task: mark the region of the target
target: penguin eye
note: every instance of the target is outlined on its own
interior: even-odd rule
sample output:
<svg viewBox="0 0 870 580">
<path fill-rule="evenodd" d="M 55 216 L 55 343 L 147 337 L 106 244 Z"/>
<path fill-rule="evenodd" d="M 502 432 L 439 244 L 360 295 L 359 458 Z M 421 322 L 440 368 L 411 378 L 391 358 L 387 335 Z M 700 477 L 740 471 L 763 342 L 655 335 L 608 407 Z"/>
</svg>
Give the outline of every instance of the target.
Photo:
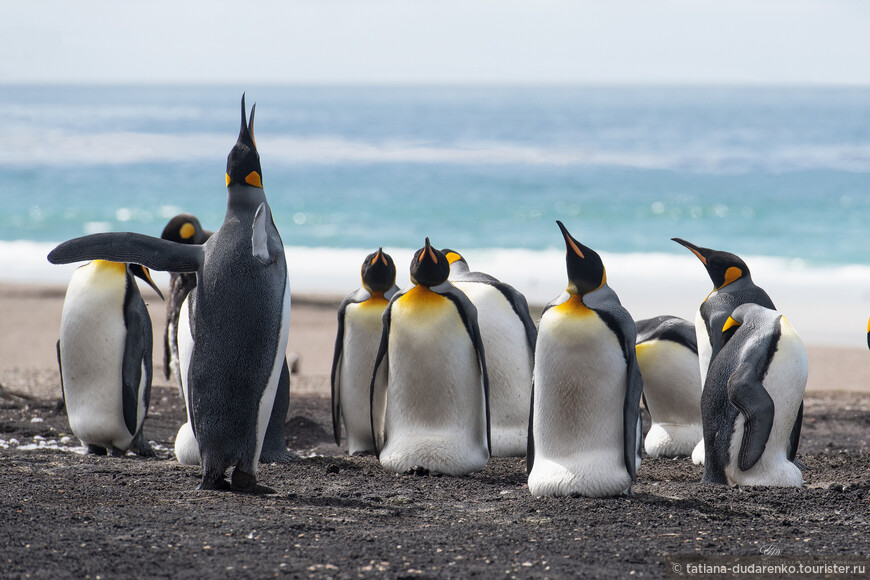
<svg viewBox="0 0 870 580">
<path fill-rule="evenodd" d="M 245 182 L 255 187 L 261 188 L 263 187 L 260 175 L 255 171 L 251 171 L 245 178 Z"/>
</svg>

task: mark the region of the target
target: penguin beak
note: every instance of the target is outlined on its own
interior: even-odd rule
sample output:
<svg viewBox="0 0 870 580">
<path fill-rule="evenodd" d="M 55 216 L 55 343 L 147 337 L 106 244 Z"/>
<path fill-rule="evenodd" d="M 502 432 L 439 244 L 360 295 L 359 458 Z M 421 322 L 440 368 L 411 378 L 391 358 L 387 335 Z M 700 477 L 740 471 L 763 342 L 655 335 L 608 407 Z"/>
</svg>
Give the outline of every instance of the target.
<svg viewBox="0 0 870 580">
<path fill-rule="evenodd" d="M 585 259 L 584 254 L 578 246 L 578 244 L 570 234 L 564 225 L 561 221 L 557 220 L 556 224 L 557 223 L 563 235 L 566 244 L 566 248 L 569 252 L 573 251 L 578 257 Z"/>
<path fill-rule="evenodd" d="M 702 263 L 706 266 L 708 265 L 706 256 L 704 254 L 708 252 L 707 248 L 702 248 L 688 242 L 679 238 L 672 238 L 672 240 L 682 245 L 694 253 Z"/>
<path fill-rule="evenodd" d="M 431 246 L 430 240 L 426 236 L 424 250 L 420 255 L 418 259 L 419 262 L 422 262 L 427 253 L 432 262 L 436 264 L 438 263 L 438 259 Z"/>
<path fill-rule="evenodd" d="M 370 266 L 374 266 L 380 258 L 384 265 L 388 265 L 384 256 L 383 255 L 382 247 L 379 247 L 379 249 L 375 255 L 372 259 L 370 263 Z"/>
<path fill-rule="evenodd" d="M 149 269 L 138 264 L 131 264 L 130 267 L 132 273 L 136 276 L 145 281 L 157 293 L 161 300 L 165 300 L 164 296 L 151 277 Z"/>
<path fill-rule="evenodd" d="M 724 325 L 722 330 L 723 334 L 733 327 L 737 327 L 741 326 L 741 323 L 737 321 L 733 318 L 729 316 Z"/>
</svg>

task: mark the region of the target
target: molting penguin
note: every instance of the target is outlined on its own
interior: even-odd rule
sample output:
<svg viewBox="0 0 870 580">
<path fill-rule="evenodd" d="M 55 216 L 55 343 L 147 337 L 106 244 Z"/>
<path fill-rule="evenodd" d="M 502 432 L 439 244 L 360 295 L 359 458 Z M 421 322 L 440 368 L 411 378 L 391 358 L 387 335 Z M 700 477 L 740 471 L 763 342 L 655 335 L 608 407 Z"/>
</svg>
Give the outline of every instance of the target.
<svg viewBox="0 0 870 580">
<path fill-rule="evenodd" d="M 636 333 L 635 323 L 606 282 L 606 273 L 599 255 L 573 238 L 562 223 L 557 221 L 565 240 L 567 252 L 566 262 L 569 283 L 566 291 L 546 306 L 539 323 L 535 357 L 533 399 L 527 461 L 529 491 L 536 496 L 558 496 L 581 495 L 592 497 L 612 496 L 628 491 L 640 464 L 640 402 L 643 386 L 635 355 Z"/>
<path fill-rule="evenodd" d="M 257 463 L 276 402 L 276 395 L 285 360 L 289 328 L 290 295 L 284 249 L 263 190 L 259 157 L 253 136 L 254 109 L 247 125 L 243 95 L 241 129 L 237 142 L 227 158 L 227 214 L 221 227 L 202 245 L 188 245 L 134 233 L 94 234 L 62 243 L 48 255 L 51 263 L 67 263 L 93 258 L 139 263 L 153 269 L 175 272 L 197 272 L 197 285 L 187 298 L 192 343 L 186 376 L 188 405 L 192 430 L 199 445 L 204 471 L 200 488 L 270 493 L 270 489 L 256 482 Z M 227 468 L 234 467 L 230 483 L 224 479 Z"/>
<path fill-rule="evenodd" d="M 697 340 L 699 365 L 702 381 L 705 381 L 710 363 L 718 353 L 727 337 L 720 330 L 733 310 L 738 306 L 745 303 L 754 303 L 772 309 L 776 308 L 767 293 L 753 282 L 748 267 L 742 259 L 731 253 L 700 247 L 679 238 L 671 238 L 694 253 L 704 266 L 714 286 L 713 290 L 702 303 L 696 313 L 695 328 Z M 704 451 L 702 439 L 692 454 L 693 463 L 703 463 Z"/>
<path fill-rule="evenodd" d="M 57 346 L 63 396 L 71 429 L 90 453 L 122 455 L 129 449 L 140 455 L 155 456 L 142 430 L 150 399 L 152 372 L 152 327 L 148 312 L 133 275 L 146 281 L 163 298 L 146 269 L 138 265 L 96 260 L 76 269 L 68 287 L 62 311 L 60 337 Z"/>
<path fill-rule="evenodd" d="M 333 430 L 336 444 L 340 446 L 342 419 L 347 433 L 348 452 L 352 454 L 375 451 L 371 428 L 370 390 L 373 370 L 383 330 L 382 315 L 389 301 L 399 289 L 395 284 L 396 270 L 393 259 L 380 248 L 377 252 L 368 255 L 363 262 L 361 269 L 362 287 L 347 296 L 340 305 L 338 312 L 338 326 L 331 375 L 331 387 Z M 374 414 L 383 416 L 382 400 Z"/>
<path fill-rule="evenodd" d="M 449 265 L 444 254 L 433 248 L 427 238 L 424 247 L 415 253 L 410 269 L 412 288 L 395 294 L 383 314 L 383 331 L 371 381 L 372 432 L 380 462 L 387 469 L 399 473 L 418 467 L 450 475 L 463 475 L 478 471 L 485 466 L 490 455 L 488 381 L 484 350 L 477 321 L 477 310 L 468 298 L 448 281 Z M 377 415 L 377 402 L 386 400 L 384 417 Z"/>
<path fill-rule="evenodd" d="M 524 456 L 527 450 L 528 426 L 531 398 L 532 370 L 534 362 L 534 349 L 537 333 L 525 297 L 511 286 L 481 272 L 471 272 L 465 259 L 458 252 L 444 248 L 443 253 L 450 264 L 450 282 L 467 296 L 477 309 L 478 321 L 485 350 L 490 384 L 490 395 L 492 454 L 500 457 Z"/>
<path fill-rule="evenodd" d="M 754 304 L 744 304 L 734 310 L 721 329 L 722 334 L 737 328 L 711 363 L 702 398 L 702 410 L 705 451 L 704 482 L 743 485 L 798 486 L 802 484 L 801 472 L 795 460 L 799 440 L 802 415 L 802 399 L 808 374 L 807 355 L 804 345 L 786 318 L 776 311 Z"/>
<path fill-rule="evenodd" d="M 173 272 L 170 277 L 169 294 L 166 311 L 166 330 L 164 336 L 164 377 L 168 380 L 174 373 L 181 393 L 181 381 L 178 364 L 178 349 L 177 332 L 179 316 L 179 311 L 183 302 L 192 289 L 196 286 L 196 275 L 192 273 L 179 273 Z M 213 232 L 203 230 L 199 221 L 196 217 L 190 214 L 179 214 L 170 219 L 161 235 L 162 239 L 180 243 L 193 244 L 203 244 Z"/>
<path fill-rule="evenodd" d="M 637 341 L 636 346 L 637 360 L 643 380 L 643 400 L 650 413 L 652 423 L 644 442 L 645 452 L 652 457 L 672 457 L 690 455 L 702 435 L 700 404 L 702 387 L 699 369 L 695 329 L 692 323 L 674 316 L 659 316 L 654 318 L 637 321 Z"/>
</svg>

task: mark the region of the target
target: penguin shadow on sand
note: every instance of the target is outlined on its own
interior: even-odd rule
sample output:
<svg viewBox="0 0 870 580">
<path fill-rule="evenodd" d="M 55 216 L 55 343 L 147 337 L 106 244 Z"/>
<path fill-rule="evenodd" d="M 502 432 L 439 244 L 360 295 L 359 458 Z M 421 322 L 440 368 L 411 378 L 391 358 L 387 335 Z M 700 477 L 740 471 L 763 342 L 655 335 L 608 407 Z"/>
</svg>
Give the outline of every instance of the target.
<svg viewBox="0 0 870 580">
<path fill-rule="evenodd" d="M 110 233 L 85 236 L 62 243 L 48 255 L 51 263 L 70 263 L 94 258 L 139 264 L 155 270 L 196 274 L 197 283 L 182 304 L 178 320 L 178 343 L 180 375 L 188 414 L 189 432 L 181 443 L 199 454 L 204 473 L 199 488 L 264 493 L 275 491 L 257 482 L 257 463 L 274 440 L 275 460 L 288 461 L 295 457 L 285 449 L 284 423 L 289 403 L 289 370 L 285 359 L 289 329 L 290 294 L 284 248 L 264 192 L 259 156 L 253 134 L 255 106 L 247 122 L 244 94 L 241 103 L 241 126 L 237 142 L 228 155 L 226 176 L 227 192 L 226 216 L 222 226 L 202 244 L 186 244 L 134 233 Z M 233 467 L 231 481 L 225 479 L 227 469 Z"/>
<path fill-rule="evenodd" d="M 163 298 L 148 270 L 140 265 L 100 260 L 95 260 L 75 270 L 71 279 L 64 300 L 57 351 L 63 399 L 72 432 L 92 454 L 122 456 L 129 450 L 141 456 L 154 457 L 154 452 L 143 432 L 143 425 L 149 408 L 153 372 L 152 361 L 153 344 L 151 319 L 134 277 L 140 277 Z"/>
</svg>

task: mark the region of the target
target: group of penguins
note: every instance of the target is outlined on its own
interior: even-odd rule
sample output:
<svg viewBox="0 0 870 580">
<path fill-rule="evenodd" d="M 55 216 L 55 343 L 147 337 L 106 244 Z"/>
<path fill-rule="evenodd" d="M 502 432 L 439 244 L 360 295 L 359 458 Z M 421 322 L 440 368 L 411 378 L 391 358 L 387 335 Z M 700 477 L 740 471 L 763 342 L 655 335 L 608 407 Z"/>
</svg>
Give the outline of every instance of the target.
<svg viewBox="0 0 870 580">
<path fill-rule="evenodd" d="M 557 222 L 566 246 L 567 289 L 545 307 L 536 326 L 524 297 L 513 287 L 486 274 L 472 271 L 460 252 L 432 247 L 429 238 L 410 262 L 410 289 L 397 288 L 395 261 L 381 249 L 364 258 L 361 270 L 362 286 L 340 304 L 331 378 L 333 431 L 339 445 L 343 425 L 349 453 L 374 453 L 384 468 L 399 473 L 471 474 L 482 469 L 491 456 L 526 457 L 529 489 L 534 496 L 611 496 L 630 492 L 644 449 L 649 456 L 686 456 L 704 465 L 703 482 L 738 485 L 802 486 L 797 456 L 808 361 L 803 343 L 738 256 L 674 239 L 699 257 L 715 287 L 699 308 L 694 324 L 670 315 L 635 322 L 609 286 L 601 257 Z M 58 346 L 62 390 L 72 432 L 94 453 L 154 455 L 142 429 L 151 393 L 152 324 L 134 278 L 142 278 L 159 293 L 148 269 L 172 272 L 163 368 L 176 374 L 188 417 L 176 435 L 175 454 L 180 463 L 202 465 L 201 488 L 266 493 L 274 491 L 256 480 L 258 462 L 289 462 L 296 457 L 286 449 L 284 425 L 289 405 L 290 372 L 286 358 L 291 298 L 284 249 L 265 196 L 254 132 L 254 105 L 248 122 L 243 94 L 240 134 L 226 161 L 227 207 L 224 223 L 214 233 L 204 231 L 195 217 L 184 214 L 171 219 L 160 238 L 134 233 L 100 233 L 73 239 L 58 245 L 47 257 L 54 264 L 90 261 L 73 273 L 64 302 Z M 642 441 L 641 398 L 650 414 L 652 425 Z"/>
</svg>

